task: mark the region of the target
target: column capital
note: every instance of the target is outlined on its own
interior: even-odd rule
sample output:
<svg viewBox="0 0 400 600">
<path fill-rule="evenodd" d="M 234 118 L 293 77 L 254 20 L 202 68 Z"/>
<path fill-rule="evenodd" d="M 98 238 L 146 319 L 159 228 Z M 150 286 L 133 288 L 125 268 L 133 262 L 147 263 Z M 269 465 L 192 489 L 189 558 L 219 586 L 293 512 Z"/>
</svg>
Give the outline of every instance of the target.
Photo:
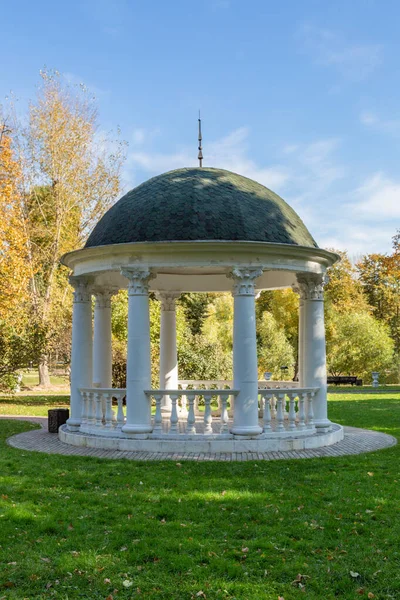
<svg viewBox="0 0 400 600">
<path fill-rule="evenodd" d="M 307 300 L 322 301 L 324 298 L 324 287 L 327 283 L 327 279 L 326 275 L 314 273 L 297 273 L 297 279 L 298 285 L 293 287 L 294 290 L 299 292 L 301 300 Z"/>
<path fill-rule="evenodd" d="M 132 268 L 128 267 L 121 269 L 121 274 L 128 279 L 129 283 L 128 288 L 128 295 L 147 295 L 149 290 L 149 284 L 150 280 L 154 278 L 155 274 L 151 270 L 147 268 Z"/>
<path fill-rule="evenodd" d="M 93 289 L 93 293 L 95 296 L 95 304 L 96 308 L 111 308 L 111 300 L 112 296 L 118 293 L 118 289 L 110 287 L 96 287 Z"/>
<path fill-rule="evenodd" d="M 180 296 L 182 292 L 162 292 L 156 291 L 156 298 L 160 301 L 161 305 L 161 311 L 175 311 L 175 302 Z"/>
<path fill-rule="evenodd" d="M 233 292 L 232 292 L 234 296 L 243 295 L 255 295 L 255 280 L 262 275 L 263 269 L 259 267 L 234 267 L 228 274 L 229 279 L 230 278 L 234 280 L 233 288 Z"/>
<path fill-rule="evenodd" d="M 74 276 L 69 276 L 69 281 L 70 285 L 74 288 L 74 303 L 91 302 L 91 296 L 93 292 L 92 285 L 92 281 L 90 277 Z"/>
</svg>

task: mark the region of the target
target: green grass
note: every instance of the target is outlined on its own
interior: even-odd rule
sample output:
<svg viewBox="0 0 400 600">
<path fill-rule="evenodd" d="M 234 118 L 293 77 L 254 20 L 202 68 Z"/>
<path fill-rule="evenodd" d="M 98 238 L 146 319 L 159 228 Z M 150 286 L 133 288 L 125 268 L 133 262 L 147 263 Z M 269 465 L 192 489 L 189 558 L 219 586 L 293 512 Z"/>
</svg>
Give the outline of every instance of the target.
<svg viewBox="0 0 400 600">
<path fill-rule="evenodd" d="M 44 396 L 42 391 L 42 395 L 31 395 L 19 394 L 15 396 L 0 396 L 0 415 L 15 415 L 38 416 L 47 416 L 49 409 L 54 408 L 69 407 L 69 394 L 61 395 L 48 395 Z"/>
<path fill-rule="evenodd" d="M 399 520 L 400 446 L 360 456 L 319 459 L 237 463 L 153 462 L 141 463 L 39 454 L 10 448 L 4 442 L 9 435 L 30 429 L 32 425 L 25 422 L 0 421 L 0 599 L 76 599 L 198 599 L 277 600 L 279 595 L 286 600 L 307 599 L 322 600 L 368 598 L 368 594 L 378 600 L 400 598 L 400 524 Z M 378 429 L 400 436 L 400 393 L 361 398 L 335 395 L 330 405 L 330 418 L 345 424 Z"/>
</svg>

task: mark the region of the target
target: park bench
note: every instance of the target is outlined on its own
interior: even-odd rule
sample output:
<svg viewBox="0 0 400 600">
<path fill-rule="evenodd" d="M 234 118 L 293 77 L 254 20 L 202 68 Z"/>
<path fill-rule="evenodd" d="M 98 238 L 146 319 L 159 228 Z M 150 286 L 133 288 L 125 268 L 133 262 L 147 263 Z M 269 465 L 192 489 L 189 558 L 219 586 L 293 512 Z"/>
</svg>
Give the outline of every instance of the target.
<svg viewBox="0 0 400 600">
<path fill-rule="evenodd" d="M 360 379 L 355 376 L 328 376 L 327 379 L 327 383 L 329 384 L 340 385 L 350 385 L 362 386 L 362 380 Z"/>
</svg>

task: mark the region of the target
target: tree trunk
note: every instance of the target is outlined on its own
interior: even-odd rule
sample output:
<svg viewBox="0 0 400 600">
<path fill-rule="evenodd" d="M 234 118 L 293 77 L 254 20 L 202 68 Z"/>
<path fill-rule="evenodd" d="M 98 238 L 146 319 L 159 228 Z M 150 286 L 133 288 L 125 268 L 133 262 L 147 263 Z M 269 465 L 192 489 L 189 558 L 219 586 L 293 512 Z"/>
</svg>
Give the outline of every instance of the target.
<svg viewBox="0 0 400 600">
<path fill-rule="evenodd" d="M 39 380 L 39 385 L 45 388 L 49 388 L 50 386 L 50 377 L 48 367 L 48 359 L 47 355 L 42 355 L 38 366 Z"/>
</svg>

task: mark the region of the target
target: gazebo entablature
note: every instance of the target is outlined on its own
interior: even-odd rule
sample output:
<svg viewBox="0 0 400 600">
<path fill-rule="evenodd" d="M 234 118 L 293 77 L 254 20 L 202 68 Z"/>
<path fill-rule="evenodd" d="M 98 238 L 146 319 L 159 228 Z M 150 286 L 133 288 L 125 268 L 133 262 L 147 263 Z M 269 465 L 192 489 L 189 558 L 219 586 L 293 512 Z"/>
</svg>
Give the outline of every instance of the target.
<svg viewBox="0 0 400 600">
<path fill-rule="evenodd" d="M 315 436 L 314 446 L 335 442 L 341 434 L 339 430 L 333 435 L 327 412 L 325 337 L 323 302 L 324 277 L 326 270 L 338 258 L 332 253 L 314 248 L 252 242 L 173 242 L 169 243 L 139 243 L 89 248 L 65 255 L 64 263 L 73 269 L 71 283 L 74 289 L 73 330 L 71 366 L 71 415 L 63 435 L 77 433 L 129 440 L 153 440 L 156 449 L 174 440 L 192 444 L 205 440 L 228 444 L 235 440 L 254 440 L 264 448 L 267 441 L 308 439 Z M 216 387 L 178 381 L 175 302 L 181 293 L 190 291 L 231 291 L 234 299 L 233 365 L 234 379 Z M 260 290 L 292 287 L 300 296 L 299 321 L 299 382 L 270 387 L 258 379 L 255 316 L 255 295 Z M 111 366 L 111 296 L 121 288 L 128 290 L 127 390 L 112 389 Z M 160 365 L 160 388 L 151 390 L 149 291 L 154 291 L 161 304 Z M 94 324 L 92 322 L 92 294 L 95 298 Z M 197 404 L 201 396 L 205 407 L 199 411 Z M 117 400 L 118 409 L 114 415 L 112 400 Z M 123 399 L 126 395 L 126 417 L 123 410 Z M 152 400 L 156 413 L 152 416 Z"/>
</svg>

